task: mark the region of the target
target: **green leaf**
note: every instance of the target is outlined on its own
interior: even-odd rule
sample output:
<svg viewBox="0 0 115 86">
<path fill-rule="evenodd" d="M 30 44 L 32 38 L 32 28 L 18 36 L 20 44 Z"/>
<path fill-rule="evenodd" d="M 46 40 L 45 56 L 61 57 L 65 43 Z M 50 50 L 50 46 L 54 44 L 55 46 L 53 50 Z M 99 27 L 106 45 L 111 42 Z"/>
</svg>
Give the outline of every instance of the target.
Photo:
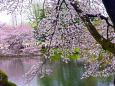
<svg viewBox="0 0 115 86">
<path fill-rule="evenodd" d="M 39 10 L 41 11 L 40 14 L 39 19 L 42 20 L 44 18 L 46 18 L 45 13 L 43 9 Z"/>
<path fill-rule="evenodd" d="M 99 61 L 101 61 L 103 58 L 104 57 L 103 54 L 100 54 L 98 60 Z"/>
<path fill-rule="evenodd" d="M 75 23 L 80 23 L 80 19 L 76 19 Z"/>
<path fill-rule="evenodd" d="M 94 54 L 92 54 L 92 57 L 94 58 L 98 57 Z"/>
<path fill-rule="evenodd" d="M 34 26 L 34 28 L 33 26 L 34 30 L 37 30 L 38 26 Z"/>
<path fill-rule="evenodd" d="M 92 55 L 91 59 L 92 63 L 97 56 L 94 54 L 92 54 Z"/>
<path fill-rule="evenodd" d="M 82 6 L 85 7 L 87 6 L 83 4 Z"/>
<path fill-rule="evenodd" d="M 55 54 L 55 56 L 50 56 L 51 60 L 55 60 L 60 59 L 61 55 L 59 54 Z"/>
<path fill-rule="evenodd" d="M 92 21 L 96 21 L 96 18 L 90 17 L 91 22 Z"/>
<path fill-rule="evenodd" d="M 110 54 L 111 52 L 107 50 L 105 50 L 105 53 Z"/>
<path fill-rule="evenodd" d="M 67 57 L 73 60 L 78 60 L 76 59 L 81 58 L 81 55 L 79 54 L 74 54 Z"/>
<path fill-rule="evenodd" d="M 76 47 L 75 48 L 75 53 L 79 53 L 80 51 L 80 49 Z"/>
<path fill-rule="evenodd" d="M 51 60 L 56 60 L 61 58 L 61 54 L 58 54 L 58 48 L 53 48 L 54 51 L 55 49 L 54 53 L 55 55 L 54 56 L 50 56 Z"/>
<path fill-rule="evenodd" d="M 62 34 L 61 39 L 66 39 L 66 37 L 67 36 L 63 35 Z"/>
</svg>

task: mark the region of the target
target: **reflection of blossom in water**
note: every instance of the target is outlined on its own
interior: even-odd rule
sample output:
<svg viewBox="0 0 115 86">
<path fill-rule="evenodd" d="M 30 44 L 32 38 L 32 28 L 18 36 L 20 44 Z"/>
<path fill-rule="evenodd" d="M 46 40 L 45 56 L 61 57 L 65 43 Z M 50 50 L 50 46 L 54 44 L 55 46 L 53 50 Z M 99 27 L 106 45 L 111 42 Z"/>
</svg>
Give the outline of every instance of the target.
<svg viewBox="0 0 115 86">
<path fill-rule="evenodd" d="M 44 78 L 45 74 L 49 75 L 52 71 L 49 66 L 50 65 L 48 65 L 45 63 L 41 61 L 31 67 L 31 69 L 26 73 L 24 77 L 25 77 L 25 83 L 27 83 L 33 80 L 37 74 L 40 78 Z"/>
<path fill-rule="evenodd" d="M 105 78 L 115 74 L 115 59 L 114 56 L 113 56 L 112 60 L 110 60 L 110 58 L 106 57 L 103 58 L 103 60 L 101 62 L 98 62 L 98 60 L 97 59 L 95 59 L 95 62 L 90 62 L 90 65 L 87 65 L 86 68 L 88 70 L 83 74 L 82 78 L 87 78 L 87 77 L 93 76 L 93 77 L 105 77 Z M 109 63 L 107 63 L 108 61 Z M 104 66 L 104 69 L 103 69 Z M 110 61 L 110 62 L 109 61 Z M 106 62 L 106 63 L 105 63 Z M 105 64 L 104 63 L 105 63 Z"/>
<path fill-rule="evenodd" d="M 36 64 L 32 66 L 32 67 L 25 75 L 25 80 L 26 78 L 25 83 L 26 83 L 30 82 L 36 75 L 41 68 L 42 68 L 43 64 L 43 62 L 40 62 Z"/>
<path fill-rule="evenodd" d="M 31 68 L 31 66 L 39 61 L 39 57 L 37 57 L 32 59 L 30 58 L 9 58 L 4 60 L 0 59 L 0 69 L 4 71 L 8 74 L 9 80 L 10 81 L 15 83 L 19 86 L 27 86 L 29 85 L 24 85 L 24 79 L 23 75 Z"/>
<path fill-rule="evenodd" d="M 13 71 L 9 71 L 9 72 L 11 76 L 14 75 L 16 77 L 22 76 L 24 72 L 24 68 L 23 61 L 20 59 L 15 59 L 11 61 L 9 67 L 8 66 L 9 70 L 16 69 L 12 72 Z"/>
</svg>

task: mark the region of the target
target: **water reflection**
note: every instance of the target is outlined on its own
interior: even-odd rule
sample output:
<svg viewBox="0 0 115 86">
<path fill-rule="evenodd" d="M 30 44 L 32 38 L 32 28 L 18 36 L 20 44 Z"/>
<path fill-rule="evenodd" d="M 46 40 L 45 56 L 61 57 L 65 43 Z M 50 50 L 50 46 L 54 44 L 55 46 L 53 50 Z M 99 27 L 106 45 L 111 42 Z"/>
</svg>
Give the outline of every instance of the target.
<svg viewBox="0 0 115 86">
<path fill-rule="evenodd" d="M 81 80 L 80 78 L 82 75 L 84 71 L 83 64 L 78 64 L 80 63 L 73 64 L 74 63 L 70 64 L 56 64 L 54 68 L 54 72 L 49 76 L 44 77 L 46 78 L 40 79 L 38 77 L 38 83 L 42 84 L 39 86 L 113 86 L 112 79 L 111 77 L 109 80 L 109 82 L 106 81 L 107 79 L 94 78 L 92 77 L 85 79 Z M 103 83 L 102 81 L 104 80 L 105 82 Z"/>
<path fill-rule="evenodd" d="M 100 78 L 92 78 L 92 77 L 90 78 L 81 80 L 80 78 L 82 75 L 84 71 L 83 64 L 79 63 L 75 63 L 67 64 L 61 63 L 51 64 L 49 65 L 53 65 L 53 71 L 51 75 L 49 76 L 45 76 L 45 78 L 41 79 L 37 76 L 29 83 L 25 85 L 24 82 L 23 84 L 24 78 L 22 77 L 32 66 L 32 65 L 36 64 L 39 60 L 38 58 L 11 58 L 3 59 L 4 58 L 0 59 L 0 69 L 4 71 L 8 74 L 9 78 L 9 81 L 11 81 L 15 83 L 19 86 L 114 86 L 113 83 L 113 77 L 110 77 L 106 79 Z"/>
<path fill-rule="evenodd" d="M 39 61 L 35 58 L 36 59 L 32 58 L 6 58 L 8 59 L 4 58 L 1 58 L 0 61 L 0 69 L 4 71 L 8 74 L 9 80 L 10 81 L 14 82 L 15 83 L 19 86 L 29 86 L 27 85 L 26 85 L 23 83 L 24 79 L 23 75 L 28 71 L 30 70 L 28 69 L 32 68 L 30 67 Z"/>
<path fill-rule="evenodd" d="M 16 59 L 12 60 L 9 64 L 8 71 L 9 69 L 9 74 L 10 76 L 14 76 L 18 78 L 18 77 L 22 76 L 24 72 L 24 68 L 23 61 L 20 59 Z M 13 73 L 12 71 L 13 69 Z M 14 71 L 14 69 L 15 69 L 15 70 Z"/>
</svg>

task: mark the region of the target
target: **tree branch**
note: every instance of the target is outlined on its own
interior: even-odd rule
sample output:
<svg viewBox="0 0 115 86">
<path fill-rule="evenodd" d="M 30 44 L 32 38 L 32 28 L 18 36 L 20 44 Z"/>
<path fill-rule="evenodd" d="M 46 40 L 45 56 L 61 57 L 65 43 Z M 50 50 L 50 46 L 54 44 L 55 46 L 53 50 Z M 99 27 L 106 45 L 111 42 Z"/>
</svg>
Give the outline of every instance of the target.
<svg viewBox="0 0 115 86">
<path fill-rule="evenodd" d="M 79 8 L 77 3 L 76 2 L 74 3 L 71 2 L 70 4 L 71 4 L 78 14 L 79 16 L 82 20 L 86 26 L 88 30 L 96 41 L 102 46 L 102 48 L 107 50 L 111 52 L 115 55 L 115 44 L 111 42 L 111 41 L 106 39 L 98 33 L 98 32 L 94 26 L 90 21 L 88 15 L 82 15 L 82 10 Z M 104 18 L 103 16 L 102 18 Z"/>
<path fill-rule="evenodd" d="M 85 14 L 89 17 L 100 17 L 101 19 L 106 21 L 107 27 L 107 40 L 109 37 L 109 33 L 108 35 L 110 27 L 114 27 L 113 28 L 115 27 L 113 25 L 109 23 L 108 18 L 109 17 L 106 17 L 100 14 L 92 15 L 94 14 Z"/>
<path fill-rule="evenodd" d="M 106 17 L 100 14 L 92 15 L 94 14 L 85 14 L 89 17 L 99 17 L 103 20 L 105 20 L 108 26 L 112 26 L 113 28 L 113 25 L 109 23 L 108 18 L 109 17 Z"/>
</svg>

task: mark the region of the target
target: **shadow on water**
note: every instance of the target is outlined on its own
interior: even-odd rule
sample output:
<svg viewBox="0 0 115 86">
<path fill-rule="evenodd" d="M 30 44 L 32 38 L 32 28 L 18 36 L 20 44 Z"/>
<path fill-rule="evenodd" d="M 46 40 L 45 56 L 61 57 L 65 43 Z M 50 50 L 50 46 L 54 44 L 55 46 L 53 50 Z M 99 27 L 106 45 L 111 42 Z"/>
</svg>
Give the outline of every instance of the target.
<svg viewBox="0 0 115 86">
<path fill-rule="evenodd" d="M 71 63 L 67 64 L 59 62 L 51 64 L 48 65 L 50 66 L 54 66 L 52 67 L 53 72 L 48 76 L 47 75 L 43 78 L 41 79 L 37 76 L 29 83 L 26 85 L 23 83 L 24 79 L 22 76 L 32 67 L 32 65 L 36 64 L 39 60 L 38 61 L 35 57 L 34 59 L 32 58 L 12 58 L 8 59 L 0 59 L 0 69 L 4 71 L 8 74 L 9 80 L 9 81 L 13 82 L 17 84 L 17 86 L 114 86 L 113 83 L 113 77 L 105 78 L 95 78 L 91 77 L 86 79 L 80 79 L 82 75 L 85 70 L 84 71 L 83 64 L 81 63 Z"/>
<path fill-rule="evenodd" d="M 54 67 L 54 72 L 49 76 L 47 76 L 42 79 L 39 79 L 38 77 L 38 83 L 42 84 L 39 86 L 114 86 L 112 83 L 113 78 L 111 77 L 105 79 L 103 78 L 95 78 L 91 77 L 86 79 L 80 79 L 84 71 L 85 71 L 83 67 L 83 64 L 76 63 L 72 63 L 68 64 L 60 63 L 61 64 L 56 64 Z"/>
</svg>

